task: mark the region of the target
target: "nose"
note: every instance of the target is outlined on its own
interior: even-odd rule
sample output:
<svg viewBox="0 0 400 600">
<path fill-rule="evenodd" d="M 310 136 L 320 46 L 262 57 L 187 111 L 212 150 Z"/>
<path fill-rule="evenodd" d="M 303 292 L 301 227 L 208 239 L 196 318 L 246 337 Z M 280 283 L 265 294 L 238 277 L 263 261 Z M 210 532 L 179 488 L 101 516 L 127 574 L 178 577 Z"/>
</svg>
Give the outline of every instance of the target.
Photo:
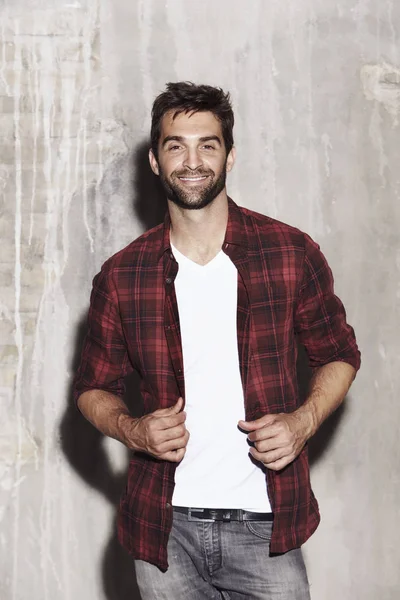
<svg viewBox="0 0 400 600">
<path fill-rule="evenodd" d="M 184 159 L 183 166 L 188 168 L 192 170 L 195 170 L 201 166 L 202 166 L 203 162 L 201 157 L 197 149 L 198 148 L 191 148 L 193 149 L 188 148 Z"/>
</svg>

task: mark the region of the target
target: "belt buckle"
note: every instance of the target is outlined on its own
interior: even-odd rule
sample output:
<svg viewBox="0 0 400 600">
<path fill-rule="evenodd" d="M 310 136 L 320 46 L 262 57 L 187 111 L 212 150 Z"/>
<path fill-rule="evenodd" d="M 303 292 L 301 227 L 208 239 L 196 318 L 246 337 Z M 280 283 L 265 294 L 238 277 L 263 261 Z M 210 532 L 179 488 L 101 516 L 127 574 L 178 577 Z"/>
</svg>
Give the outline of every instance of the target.
<svg viewBox="0 0 400 600">
<path fill-rule="evenodd" d="M 225 509 L 209 509 L 208 511 L 213 520 L 216 521 L 229 522 L 231 521 L 231 517 L 232 511 L 229 509 L 223 510 Z"/>
<path fill-rule="evenodd" d="M 191 513 L 195 512 L 200 513 L 204 513 L 204 509 L 198 509 L 189 507 L 188 510 L 188 521 L 200 521 L 198 520 L 205 522 L 213 522 L 216 520 L 212 518 L 207 519 L 201 516 L 196 516 Z"/>
</svg>

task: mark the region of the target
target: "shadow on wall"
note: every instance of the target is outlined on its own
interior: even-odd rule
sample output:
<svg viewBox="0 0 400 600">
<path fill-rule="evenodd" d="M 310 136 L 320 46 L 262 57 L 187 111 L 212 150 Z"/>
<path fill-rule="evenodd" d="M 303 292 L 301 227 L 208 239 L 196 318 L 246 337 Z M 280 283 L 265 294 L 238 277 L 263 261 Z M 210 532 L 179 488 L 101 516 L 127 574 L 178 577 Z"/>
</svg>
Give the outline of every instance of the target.
<svg viewBox="0 0 400 600">
<path fill-rule="evenodd" d="M 90 424 L 82 416 L 74 405 L 71 384 L 67 407 L 60 428 L 63 450 L 69 462 L 83 480 L 107 499 L 117 511 L 120 496 L 126 484 L 126 474 L 115 474 L 103 444 L 104 437 Z M 149 142 L 139 144 L 132 157 L 132 172 L 134 176 L 132 183 L 133 198 L 132 207 L 135 219 L 140 221 L 145 231 L 163 221 L 166 208 L 163 192 L 157 178 L 152 174 L 148 161 L 148 152 Z M 102 574 L 104 593 L 107 600 L 141 600 L 136 582 L 133 559 L 119 545 L 115 518 L 111 526 L 110 539 L 105 550 L 102 565 Z M 319 460 L 328 448 L 346 408 L 342 407 L 326 422 L 310 442 L 309 447 L 310 463 L 314 464 Z M 126 393 L 124 399 L 133 416 L 140 416 L 142 409 L 142 402 L 139 390 L 139 379 L 136 372 L 126 379 Z M 301 398 L 305 398 L 311 374 L 308 365 L 308 360 L 304 350 L 299 348 L 298 373 Z M 87 314 L 85 314 L 77 325 L 72 366 L 72 372 L 75 373 L 78 367 L 86 329 Z"/>
<path fill-rule="evenodd" d="M 75 406 L 71 381 L 66 411 L 61 422 L 60 431 L 63 451 L 72 467 L 85 482 L 104 496 L 115 509 L 115 517 L 110 529 L 110 539 L 105 550 L 102 565 L 102 576 L 105 599 L 110 600 L 141 600 L 136 582 L 133 560 L 119 544 L 117 537 L 116 516 L 119 500 L 126 483 L 126 474 L 115 474 L 103 443 L 104 438 L 90 423 L 86 421 Z M 152 173 L 148 161 L 149 141 L 140 144 L 133 153 L 131 171 L 134 177 L 132 181 L 132 211 L 135 220 L 141 222 L 144 232 L 163 221 L 166 209 L 166 202 L 160 185 L 156 176 Z M 141 416 L 142 404 L 139 388 L 138 374 L 134 373 L 126 379 L 126 392 L 124 400 L 133 416 Z M 87 311 L 79 321 L 76 329 L 71 372 L 75 373 L 78 367 L 87 327 Z M 129 455 L 127 450 L 127 465 Z"/>
</svg>

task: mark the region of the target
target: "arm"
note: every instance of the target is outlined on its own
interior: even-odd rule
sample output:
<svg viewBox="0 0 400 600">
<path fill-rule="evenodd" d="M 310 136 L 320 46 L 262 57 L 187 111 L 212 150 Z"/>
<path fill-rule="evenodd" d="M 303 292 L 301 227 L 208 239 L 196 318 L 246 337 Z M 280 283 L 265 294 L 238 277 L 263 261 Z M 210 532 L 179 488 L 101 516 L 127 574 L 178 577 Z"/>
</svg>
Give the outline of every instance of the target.
<svg viewBox="0 0 400 600">
<path fill-rule="evenodd" d="M 105 263 L 101 271 L 94 279 L 88 319 L 88 330 L 85 341 L 80 364 L 74 383 L 74 394 L 77 405 L 83 414 L 100 432 L 124 443 L 129 449 L 143 451 L 159 459 L 177 462 L 183 458 L 189 435 L 185 427 L 185 414 L 181 411 L 183 402 L 180 398 L 175 406 L 165 409 L 161 409 L 137 419 L 131 417 L 126 406 L 121 398 L 125 390 L 124 379 L 133 369 L 128 354 L 120 317 L 117 291 L 113 282 L 112 273 L 109 263 Z"/>
<path fill-rule="evenodd" d="M 306 243 L 303 279 L 295 312 L 294 327 L 300 341 L 305 347 L 314 371 L 307 398 L 302 406 L 292 413 L 265 416 L 253 422 L 240 421 L 239 426 L 249 433 L 248 437 L 254 444 L 250 451 L 254 458 L 273 470 L 280 470 L 296 458 L 309 438 L 314 435 L 325 419 L 336 410 L 343 400 L 351 384 L 360 365 L 360 356 L 356 343 L 353 330 L 347 323 L 343 305 L 334 293 L 332 273 L 317 245 L 306 235 Z"/>
<path fill-rule="evenodd" d="M 103 434 L 119 441 L 131 449 L 135 449 L 133 440 L 127 439 L 129 438 L 127 429 L 134 420 L 130 415 L 128 409 L 123 401 L 120 397 L 108 392 L 101 390 L 89 390 L 80 395 L 77 401 L 78 408 L 86 419 Z"/>
</svg>

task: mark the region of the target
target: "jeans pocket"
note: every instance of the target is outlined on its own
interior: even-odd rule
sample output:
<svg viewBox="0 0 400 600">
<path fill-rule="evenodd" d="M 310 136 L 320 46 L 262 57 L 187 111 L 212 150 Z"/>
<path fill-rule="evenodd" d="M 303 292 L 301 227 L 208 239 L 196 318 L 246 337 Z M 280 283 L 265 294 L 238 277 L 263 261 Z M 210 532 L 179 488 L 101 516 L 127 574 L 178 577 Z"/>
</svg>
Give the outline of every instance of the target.
<svg viewBox="0 0 400 600">
<path fill-rule="evenodd" d="M 273 525 L 272 521 L 245 521 L 248 530 L 253 534 L 259 538 L 268 541 L 270 541 L 272 534 L 272 525 Z"/>
</svg>

